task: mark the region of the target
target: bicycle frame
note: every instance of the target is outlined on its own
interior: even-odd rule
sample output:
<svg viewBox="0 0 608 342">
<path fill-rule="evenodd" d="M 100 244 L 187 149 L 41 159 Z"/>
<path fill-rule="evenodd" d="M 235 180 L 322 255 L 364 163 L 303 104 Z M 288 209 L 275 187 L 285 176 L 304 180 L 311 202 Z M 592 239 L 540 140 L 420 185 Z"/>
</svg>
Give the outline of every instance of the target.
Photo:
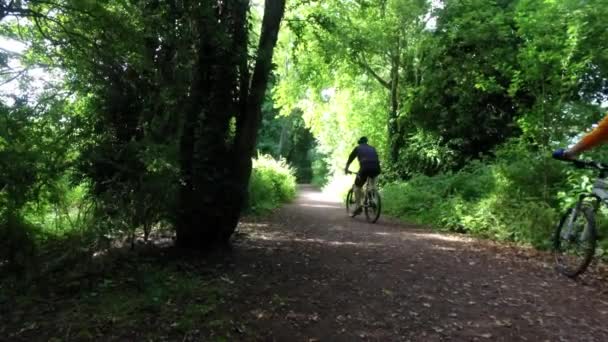
<svg viewBox="0 0 608 342">
<path fill-rule="evenodd" d="M 368 177 L 362 187 L 362 194 L 363 196 L 362 203 L 364 207 L 370 206 L 367 202 L 369 197 L 368 195 L 370 192 L 377 191 L 377 187 L 376 183 L 377 177 L 372 178 Z M 358 173 L 348 170 L 348 173 L 351 174 L 355 175 Z M 355 185 L 353 182 L 352 189 L 354 193 L 355 190 Z"/>
<path fill-rule="evenodd" d="M 366 194 L 373 191 L 376 191 L 376 177 L 374 178 L 369 178 L 369 176 L 364 185 L 364 194 Z"/>
<path fill-rule="evenodd" d="M 376 190 L 376 178 L 367 177 L 367 178 L 363 184 L 362 188 L 364 197 L 368 192 L 375 190 Z M 347 170 L 347 173 L 353 175 L 357 175 L 357 172 L 352 172 L 354 171 Z M 353 183 L 352 189 L 355 190 L 355 184 Z"/>
<path fill-rule="evenodd" d="M 608 180 L 605 179 L 608 177 L 608 171 L 602 170 L 599 175 L 594 184 L 592 190 L 590 194 L 582 194 L 579 198 L 577 205 L 577 209 L 581 209 L 581 205 L 586 198 L 593 198 L 595 201 L 593 208 L 594 210 L 598 209 L 601 203 L 608 205 Z"/>
<path fill-rule="evenodd" d="M 375 191 L 376 191 L 376 182 L 374 178 L 372 184 L 370 184 L 370 180 L 373 180 L 370 178 L 368 178 L 362 188 L 363 201 L 362 201 L 364 206 L 368 206 L 368 202 L 369 194 Z M 353 183 L 353 192 L 354 190 L 355 185 Z"/>
<path fill-rule="evenodd" d="M 596 197 L 600 201 L 608 205 L 608 180 L 605 179 L 608 175 L 608 171 L 602 170 L 599 176 L 596 180 L 593 187 L 592 192 L 592 196 Z"/>
<path fill-rule="evenodd" d="M 575 160 L 562 158 L 557 154 L 553 154 L 556 159 L 572 163 L 575 167 L 596 170 L 599 174 L 594 183 L 591 191 L 580 195 L 575 205 L 567 210 L 556 229 L 553 242 L 556 264 L 560 273 L 572 278 L 584 272 L 594 257 L 598 237 L 595 219 L 596 214 L 602 203 L 608 206 L 608 164 L 594 161 Z M 580 222 L 576 218 L 583 218 Z M 571 260 L 573 256 L 576 260 Z"/>
<path fill-rule="evenodd" d="M 568 228 L 563 232 L 568 235 L 572 234 L 573 223 L 577 219 L 578 215 L 581 211 L 586 199 L 590 198 L 593 199 L 593 204 L 592 209 L 596 213 L 602 203 L 608 206 L 608 180 L 605 179 L 608 175 L 608 170 L 601 170 L 600 174 L 596 180 L 592 189 L 591 193 L 585 194 L 580 195 L 573 213 L 569 218 L 566 227 Z"/>
</svg>

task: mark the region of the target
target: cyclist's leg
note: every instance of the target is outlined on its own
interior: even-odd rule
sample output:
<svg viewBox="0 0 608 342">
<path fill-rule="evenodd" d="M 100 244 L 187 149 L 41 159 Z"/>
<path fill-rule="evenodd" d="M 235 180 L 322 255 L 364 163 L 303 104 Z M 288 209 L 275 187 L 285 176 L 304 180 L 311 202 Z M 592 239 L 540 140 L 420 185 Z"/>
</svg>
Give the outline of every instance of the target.
<svg viewBox="0 0 608 342">
<path fill-rule="evenodd" d="M 377 178 L 375 177 L 373 177 L 369 176 L 367 182 L 368 183 L 367 185 L 369 190 L 376 190 L 376 182 Z"/>
<path fill-rule="evenodd" d="M 365 170 L 359 170 L 359 171 L 355 180 L 354 187 L 354 191 L 356 206 L 357 209 L 361 208 L 362 206 L 363 193 L 362 188 L 365 183 L 367 177 L 366 176 L 363 171 Z"/>
<path fill-rule="evenodd" d="M 377 178 L 380 174 L 380 170 L 375 168 L 371 169 L 366 172 L 367 180 L 367 191 L 371 192 L 373 191 L 377 191 L 376 184 L 377 186 Z"/>
</svg>

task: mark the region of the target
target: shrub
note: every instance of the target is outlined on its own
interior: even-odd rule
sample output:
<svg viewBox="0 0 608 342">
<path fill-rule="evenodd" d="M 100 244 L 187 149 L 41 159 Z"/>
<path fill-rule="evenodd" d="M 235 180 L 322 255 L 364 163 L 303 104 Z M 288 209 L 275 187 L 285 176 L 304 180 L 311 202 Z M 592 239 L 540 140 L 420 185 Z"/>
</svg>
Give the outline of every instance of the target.
<svg viewBox="0 0 608 342">
<path fill-rule="evenodd" d="M 253 168 L 249 186 L 249 199 L 248 210 L 257 214 L 266 212 L 275 208 L 286 202 L 290 201 L 295 197 L 296 189 L 296 179 L 293 169 L 283 160 L 276 160 L 268 155 L 259 155 L 253 162 Z"/>
<path fill-rule="evenodd" d="M 11 273 L 20 274 L 24 274 L 24 271 L 28 271 L 36 256 L 37 246 L 36 236 L 40 234 L 37 227 L 24 220 L 22 216 L 7 210 L 0 211 L 0 275 L 2 275 L 4 270 L 7 270 Z"/>
<path fill-rule="evenodd" d="M 538 247 L 548 247 L 552 230 L 565 203 L 572 202 L 572 197 L 564 194 L 581 184 L 568 177 L 563 166 L 550 160 L 541 153 L 530 151 L 515 141 L 503 145 L 496 153 L 496 158 L 490 161 L 473 161 L 459 172 L 441 174 L 431 177 L 419 175 L 412 178 L 408 182 L 401 181 L 385 184 L 382 190 L 384 209 L 385 213 L 403 219 L 422 224 L 427 224 L 441 229 L 468 233 L 479 236 L 500 240 L 506 240 L 532 244 Z M 562 190 L 562 197 L 557 196 Z"/>
<path fill-rule="evenodd" d="M 314 149 L 311 153 L 311 161 L 312 159 L 311 168 L 312 175 L 311 182 L 312 184 L 318 187 L 323 187 L 328 183 L 330 171 L 329 168 L 330 167 L 326 160 L 327 156 L 321 153 Z"/>
</svg>

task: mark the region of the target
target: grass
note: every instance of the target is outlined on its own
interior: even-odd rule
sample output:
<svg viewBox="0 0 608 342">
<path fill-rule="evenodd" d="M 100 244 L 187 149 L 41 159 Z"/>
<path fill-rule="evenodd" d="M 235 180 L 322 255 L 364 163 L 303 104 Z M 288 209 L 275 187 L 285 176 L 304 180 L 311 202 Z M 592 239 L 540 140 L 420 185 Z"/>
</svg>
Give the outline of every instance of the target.
<svg viewBox="0 0 608 342">
<path fill-rule="evenodd" d="M 11 287 L 4 283 L 0 284 L 0 334 L 14 340 L 44 340 L 53 341 L 102 339 L 107 340 L 182 340 L 185 336 L 212 341 L 222 341 L 240 339 L 246 330 L 229 308 L 236 286 L 214 267 L 197 264 L 197 260 L 180 258 L 168 261 L 166 257 L 155 259 L 136 257 L 126 261 L 117 261 L 100 274 L 68 277 L 68 272 L 57 276 L 57 281 L 43 284 L 24 290 Z"/>
</svg>

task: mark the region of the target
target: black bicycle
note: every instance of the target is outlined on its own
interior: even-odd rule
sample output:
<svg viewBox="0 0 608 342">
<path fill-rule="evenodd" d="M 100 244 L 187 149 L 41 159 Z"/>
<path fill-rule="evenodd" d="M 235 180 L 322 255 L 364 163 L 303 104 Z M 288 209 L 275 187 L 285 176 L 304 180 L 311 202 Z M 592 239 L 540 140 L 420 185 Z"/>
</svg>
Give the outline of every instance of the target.
<svg viewBox="0 0 608 342">
<path fill-rule="evenodd" d="M 381 211 L 381 200 L 379 192 L 377 191 L 375 178 L 368 178 L 364 185 L 363 192 L 364 196 L 362 206 L 367 220 L 368 222 L 375 223 L 379 219 Z M 348 215 L 352 214 L 355 209 L 356 211 L 356 203 L 354 193 L 354 183 L 353 185 L 346 195 L 346 208 Z M 355 174 L 357 173 L 347 170 L 347 174 Z"/>
<path fill-rule="evenodd" d="M 574 167 L 598 170 L 599 174 L 590 193 L 582 194 L 576 204 L 565 212 L 556 229 L 553 238 L 553 248 L 555 257 L 556 267 L 559 272 L 569 277 L 574 278 L 585 271 L 594 257 L 598 238 L 595 218 L 601 203 L 608 204 L 608 164 L 592 161 L 570 160 L 563 160 L 573 163 Z"/>
</svg>

